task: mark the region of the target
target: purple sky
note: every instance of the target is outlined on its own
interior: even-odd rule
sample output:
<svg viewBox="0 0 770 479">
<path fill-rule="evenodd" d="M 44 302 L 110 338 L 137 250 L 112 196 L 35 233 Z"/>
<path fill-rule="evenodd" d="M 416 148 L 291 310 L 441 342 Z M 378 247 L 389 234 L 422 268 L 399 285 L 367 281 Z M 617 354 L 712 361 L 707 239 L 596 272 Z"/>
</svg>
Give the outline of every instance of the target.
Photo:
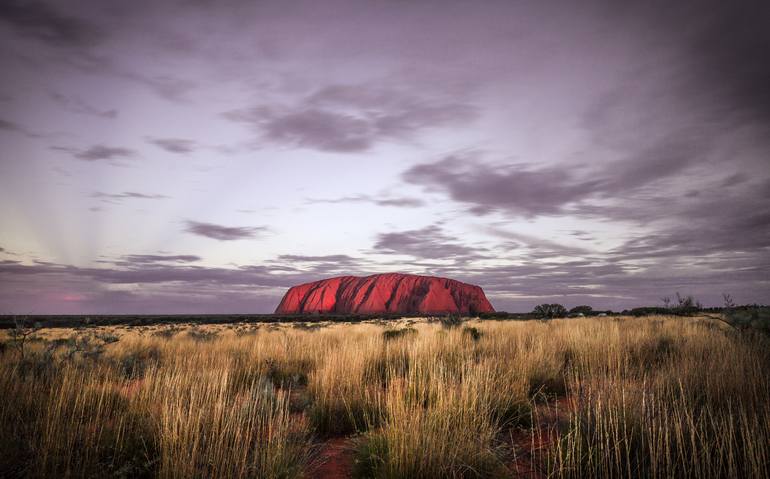
<svg viewBox="0 0 770 479">
<path fill-rule="evenodd" d="M 543 302 L 613 308 L 660 304 L 660 297 L 679 291 L 716 306 L 727 291 L 739 302 L 770 302 L 770 6 L 769 2 L 466 1 L 148 1 L 5 1 L 0 6 L 0 313 L 191 313 L 272 312 L 288 286 L 333 275 L 399 271 L 446 276 L 480 285 L 498 310 L 526 311 Z"/>
</svg>

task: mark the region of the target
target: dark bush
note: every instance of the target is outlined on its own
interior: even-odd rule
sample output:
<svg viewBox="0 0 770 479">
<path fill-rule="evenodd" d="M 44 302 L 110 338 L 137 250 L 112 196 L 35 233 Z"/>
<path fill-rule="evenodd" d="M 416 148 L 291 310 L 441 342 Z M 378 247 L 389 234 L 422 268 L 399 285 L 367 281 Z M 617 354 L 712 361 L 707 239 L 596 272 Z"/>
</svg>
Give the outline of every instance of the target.
<svg viewBox="0 0 770 479">
<path fill-rule="evenodd" d="M 141 378 L 149 367 L 158 365 L 161 359 L 161 351 L 156 347 L 138 347 L 128 351 L 122 356 L 117 359 L 117 366 L 122 375 L 127 378 Z"/>
<path fill-rule="evenodd" d="M 400 329 L 391 329 L 383 331 L 382 335 L 384 340 L 387 341 L 393 340 L 407 336 L 415 335 L 417 332 L 416 328 L 407 327 Z"/>
<path fill-rule="evenodd" d="M 673 314 L 673 310 L 662 307 L 638 307 L 630 310 L 624 311 L 624 314 L 637 317 L 641 316 L 656 315 L 668 315 Z"/>
<path fill-rule="evenodd" d="M 585 305 L 582 305 L 571 308 L 568 313 L 571 315 L 578 315 L 582 314 L 583 315 L 588 316 L 593 314 L 593 309 L 591 306 Z"/>
<path fill-rule="evenodd" d="M 440 321 L 443 328 L 450 329 L 460 326 L 463 322 L 463 318 L 457 314 L 452 313 L 440 318 Z"/>
<path fill-rule="evenodd" d="M 462 332 L 464 337 L 470 338 L 472 341 L 476 342 L 480 340 L 483 335 L 481 331 L 474 327 L 465 327 Z"/>
<path fill-rule="evenodd" d="M 541 319 L 545 319 L 562 318 L 567 316 L 568 311 L 562 304 L 541 304 L 535 307 L 532 314 L 536 317 Z"/>
<path fill-rule="evenodd" d="M 296 386 L 305 386 L 308 382 L 308 375 L 315 367 L 315 362 L 311 359 L 297 359 L 277 360 L 269 357 L 265 362 L 266 369 L 265 373 L 268 379 L 277 387 Z"/>
<path fill-rule="evenodd" d="M 170 326 L 165 328 L 159 329 L 153 332 L 152 335 L 160 337 L 166 339 L 170 339 L 180 332 L 181 328 L 177 326 Z"/>
<path fill-rule="evenodd" d="M 746 305 L 730 308 L 726 308 L 724 312 L 725 321 L 737 329 L 744 331 L 750 330 L 760 332 L 766 334 L 770 334 L 770 307 L 766 306 L 752 305 Z"/>
<path fill-rule="evenodd" d="M 211 331 L 202 329 L 195 328 L 191 328 L 187 333 L 189 337 L 196 341 L 202 342 L 206 342 L 211 341 L 217 338 L 219 334 L 215 331 Z"/>
</svg>

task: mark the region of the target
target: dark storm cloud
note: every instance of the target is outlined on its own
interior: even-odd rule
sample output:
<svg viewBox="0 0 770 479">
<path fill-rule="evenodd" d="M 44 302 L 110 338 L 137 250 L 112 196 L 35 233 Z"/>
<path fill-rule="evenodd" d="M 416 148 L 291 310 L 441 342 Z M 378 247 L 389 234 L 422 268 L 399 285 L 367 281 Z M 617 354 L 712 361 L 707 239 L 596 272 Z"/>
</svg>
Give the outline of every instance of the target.
<svg viewBox="0 0 770 479">
<path fill-rule="evenodd" d="M 91 194 L 91 197 L 109 200 L 136 199 L 167 199 L 171 197 L 159 194 L 149 194 L 134 192 L 130 192 L 114 193 L 95 192 Z"/>
<path fill-rule="evenodd" d="M 424 206 L 425 202 L 421 199 L 412 197 L 387 197 L 383 198 L 377 197 L 373 197 L 369 195 L 358 195 L 354 196 L 348 196 L 331 199 L 308 199 L 307 204 L 328 203 L 334 204 L 357 203 L 366 203 L 389 207 L 396 207 L 415 208 Z"/>
<path fill-rule="evenodd" d="M 193 221 L 186 221 L 187 226 L 185 231 L 196 235 L 218 240 L 223 241 L 227 241 L 254 238 L 257 234 L 267 231 L 267 228 L 263 226 L 255 227 L 237 227 L 225 226 L 209 223 Z"/>
<path fill-rule="evenodd" d="M 440 226 L 432 225 L 421 229 L 379 234 L 373 248 L 378 253 L 407 255 L 425 259 L 460 259 L 465 260 L 473 258 L 477 259 L 482 257 L 477 250 L 458 243 L 455 239 L 444 233 Z"/>
<path fill-rule="evenodd" d="M 157 146 L 170 153 L 184 154 L 193 152 L 198 147 L 195 141 L 187 139 L 175 138 L 147 138 L 148 142 Z"/>
<path fill-rule="evenodd" d="M 87 47 L 95 44 L 103 39 L 103 32 L 95 25 L 70 13 L 71 10 L 66 13 L 46 3 L 38 1 L 6 0 L 0 4 L 0 21 L 12 27 L 23 35 L 35 38 L 55 47 Z"/>
<path fill-rule="evenodd" d="M 469 121 L 475 117 L 477 111 L 470 105 L 421 99 L 392 90 L 379 90 L 366 86 L 335 85 L 321 89 L 298 102 L 297 107 L 260 105 L 231 111 L 224 114 L 225 118 L 250 125 L 265 139 L 286 145 L 332 152 L 345 153 L 366 151 L 384 140 L 406 140 L 425 130 Z"/>
<path fill-rule="evenodd" d="M 128 148 L 107 146 L 103 145 L 94 145 L 87 149 L 75 152 L 73 154 L 75 158 L 86 161 L 95 161 L 110 160 L 133 157 L 136 153 L 134 150 Z M 62 149 L 69 150 L 66 147 Z"/>
</svg>

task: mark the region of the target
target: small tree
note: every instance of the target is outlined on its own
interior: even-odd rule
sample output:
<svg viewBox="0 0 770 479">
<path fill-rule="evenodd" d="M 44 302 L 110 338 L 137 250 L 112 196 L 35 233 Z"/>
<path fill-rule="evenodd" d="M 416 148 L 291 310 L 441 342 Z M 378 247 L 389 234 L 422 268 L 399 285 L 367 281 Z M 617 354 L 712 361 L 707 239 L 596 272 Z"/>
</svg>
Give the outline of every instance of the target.
<svg viewBox="0 0 770 479">
<path fill-rule="evenodd" d="M 539 318 L 544 319 L 549 319 L 565 317 L 568 312 L 564 306 L 560 304 L 549 304 L 545 303 L 539 305 L 535 307 L 533 311 L 533 315 Z"/>
<path fill-rule="evenodd" d="M 723 293 L 724 307 L 725 310 L 729 311 L 735 308 L 736 304 L 733 299 L 730 293 Z"/>
<path fill-rule="evenodd" d="M 668 296 L 664 296 L 666 297 L 661 298 L 661 300 L 665 309 L 670 309 L 671 305 L 671 298 Z"/>
<path fill-rule="evenodd" d="M 25 346 L 28 340 L 33 339 L 36 332 L 40 329 L 39 325 L 33 324 L 30 321 L 28 317 L 14 317 L 14 328 L 8 333 L 11 341 L 11 345 L 19 352 L 21 359 L 25 359 Z"/>
<path fill-rule="evenodd" d="M 676 293 L 676 297 L 677 305 L 673 309 L 674 314 L 683 315 L 689 315 L 694 314 L 698 312 L 702 309 L 702 304 L 698 301 L 691 295 L 684 296 L 677 292 Z"/>
</svg>

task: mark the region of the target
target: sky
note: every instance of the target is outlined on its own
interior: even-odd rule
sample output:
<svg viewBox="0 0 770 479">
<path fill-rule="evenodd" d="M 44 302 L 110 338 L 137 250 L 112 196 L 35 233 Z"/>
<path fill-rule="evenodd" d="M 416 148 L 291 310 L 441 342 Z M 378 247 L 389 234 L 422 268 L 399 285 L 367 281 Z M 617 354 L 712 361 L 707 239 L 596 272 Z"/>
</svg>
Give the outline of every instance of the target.
<svg viewBox="0 0 770 479">
<path fill-rule="evenodd" d="M 449 277 L 481 286 L 497 310 L 526 311 L 543 302 L 617 309 L 661 304 L 661 297 L 690 293 L 706 305 L 719 305 L 727 292 L 739 303 L 770 302 L 770 6 L 767 2 L 482 1 L 308 1 L 184 0 L 123 2 L 98 0 L 36 1 L 4 0 L 0 5 L 0 314 L 272 313 L 289 286 L 326 277 L 398 271 Z"/>
</svg>

